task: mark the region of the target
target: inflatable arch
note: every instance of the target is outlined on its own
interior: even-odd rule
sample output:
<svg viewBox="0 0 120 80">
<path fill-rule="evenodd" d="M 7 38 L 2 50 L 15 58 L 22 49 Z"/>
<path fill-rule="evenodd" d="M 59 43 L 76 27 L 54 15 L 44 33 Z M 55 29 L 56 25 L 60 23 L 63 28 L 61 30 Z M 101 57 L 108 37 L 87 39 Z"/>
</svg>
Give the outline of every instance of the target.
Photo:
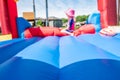
<svg viewBox="0 0 120 80">
<path fill-rule="evenodd" d="M 0 14 L 1 12 L 0 16 L 1 26 L 2 26 L 1 28 L 2 34 L 6 34 L 10 33 L 12 34 L 12 38 L 17 38 L 18 36 L 16 21 L 16 19 L 18 15 L 17 16 L 17 11 L 16 0 L 0 0 Z M 109 25 L 116 25 L 117 23 L 116 7 L 116 0 L 97 0 L 98 4 L 98 9 L 100 12 L 101 18 L 101 22 L 102 28 L 107 27 Z M 111 6 L 112 4 L 112 8 Z"/>
</svg>

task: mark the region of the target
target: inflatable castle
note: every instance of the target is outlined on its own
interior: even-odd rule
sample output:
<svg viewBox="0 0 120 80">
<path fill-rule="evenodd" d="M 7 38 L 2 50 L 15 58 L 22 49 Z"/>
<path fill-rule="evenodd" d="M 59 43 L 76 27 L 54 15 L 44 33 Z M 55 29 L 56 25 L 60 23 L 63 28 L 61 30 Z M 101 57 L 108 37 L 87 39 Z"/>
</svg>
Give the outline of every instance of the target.
<svg viewBox="0 0 120 80">
<path fill-rule="evenodd" d="M 32 28 L 30 24 L 25 19 L 21 17 L 17 17 L 17 11 L 16 4 L 15 0 L 0 0 L 0 14 L 1 28 L 2 34 L 6 34 L 11 33 L 13 38 L 14 39 L 0 42 L 0 80 L 120 80 L 120 75 L 119 77 L 120 71 L 120 35 L 118 34 L 112 37 L 106 36 L 101 36 L 99 33 L 100 30 L 109 26 L 112 26 L 117 24 L 116 6 L 116 0 L 97 0 L 98 4 L 98 9 L 100 13 L 94 13 L 90 15 L 85 26 L 73 32 L 78 36 L 70 36 L 60 32 L 60 29 L 56 28 L 48 28 L 50 27 L 44 28 Z"/>
</svg>

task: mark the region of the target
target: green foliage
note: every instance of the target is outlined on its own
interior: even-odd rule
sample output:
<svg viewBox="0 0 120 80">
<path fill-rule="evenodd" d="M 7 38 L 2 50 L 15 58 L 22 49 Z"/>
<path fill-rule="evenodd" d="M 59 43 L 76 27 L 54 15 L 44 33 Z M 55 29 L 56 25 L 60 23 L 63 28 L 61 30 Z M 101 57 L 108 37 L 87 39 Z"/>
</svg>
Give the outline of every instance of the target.
<svg viewBox="0 0 120 80">
<path fill-rule="evenodd" d="M 81 22 L 86 21 L 89 15 L 80 15 L 75 18 L 76 22 Z M 62 22 L 65 23 L 69 20 L 65 18 L 62 18 Z"/>
<path fill-rule="evenodd" d="M 66 23 L 68 20 L 66 18 L 62 18 L 62 23 Z"/>
<path fill-rule="evenodd" d="M 76 17 L 76 22 L 81 22 L 86 21 L 89 15 L 81 15 L 80 17 L 80 15 Z"/>
<path fill-rule="evenodd" d="M 42 21 L 43 20 L 39 20 L 36 22 L 36 26 L 43 26 Z"/>
</svg>

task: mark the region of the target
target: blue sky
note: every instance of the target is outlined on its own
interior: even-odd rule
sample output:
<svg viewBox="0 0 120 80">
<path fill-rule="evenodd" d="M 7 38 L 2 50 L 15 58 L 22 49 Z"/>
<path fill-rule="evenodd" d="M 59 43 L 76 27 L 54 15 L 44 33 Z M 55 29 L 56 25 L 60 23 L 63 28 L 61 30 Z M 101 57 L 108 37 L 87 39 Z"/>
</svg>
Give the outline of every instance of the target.
<svg viewBox="0 0 120 80">
<path fill-rule="evenodd" d="M 93 12 L 97 11 L 97 0 L 48 0 L 48 5 L 49 9 L 48 7 L 49 15 L 47 16 L 51 17 L 49 16 L 54 16 L 60 18 L 64 18 L 62 17 L 66 18 L 65 11 L 69 8 L 73 8 L 75 11 L 75 16 L 80 15 L 89 14 Z M 19 16 L 23 16 L 23 12 L 32 12 L 33 10 L 32 1 L 34 0 L 20 0 L 17 2 L 18 14 Z M 45 0 L 35 0 L 36 8 L 36 17 L 41 17 L 45 18 L 46 14 L 45 13 Z"/>
</svg>

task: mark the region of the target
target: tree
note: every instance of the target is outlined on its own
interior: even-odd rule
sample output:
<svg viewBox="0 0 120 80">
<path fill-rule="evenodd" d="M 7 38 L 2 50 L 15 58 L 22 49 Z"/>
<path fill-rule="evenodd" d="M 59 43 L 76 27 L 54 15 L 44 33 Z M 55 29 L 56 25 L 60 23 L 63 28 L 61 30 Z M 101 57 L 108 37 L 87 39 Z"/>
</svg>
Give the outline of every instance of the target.
<svg viewBox="0 0 120 80">
<path fill-rule="evenodd" d="M 42 21 L 43 20 L 38 20 L 36 23 L 37 26 L 43 26 Z"/>
<path fill-rule="evenodd" d="M 68 20 L 66 18 L 62 18 L 62 23 L 66 23 Z"/>
<path fill-rule="evenodd" d="M 80 15 L 76 17 L 76 22 L 81 22 L 86 21 L 89 15 Z"/>
</svg>

